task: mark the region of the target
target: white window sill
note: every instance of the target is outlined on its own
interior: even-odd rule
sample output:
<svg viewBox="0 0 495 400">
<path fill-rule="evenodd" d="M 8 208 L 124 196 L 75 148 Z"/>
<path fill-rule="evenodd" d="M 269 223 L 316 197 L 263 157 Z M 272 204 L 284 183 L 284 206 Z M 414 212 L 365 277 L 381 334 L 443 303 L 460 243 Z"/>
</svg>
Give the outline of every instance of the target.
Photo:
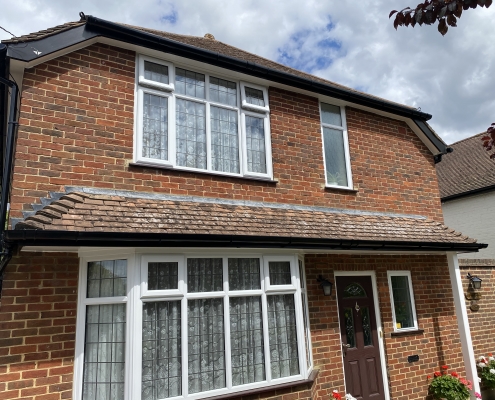
<svg viewBox="0 0 495 400">
<path fill-rule="evenodd" d="M 197 173 L 201 174 L 219 176 L 223 177 L 250 180 L 266 182 L 271 183 L 278 183 L 279 181 L 270 177 L 257 176 L 249 175 L 242 175 L 236 174 L 226 173 L 215 171 L 210 171 L 195 169 L 184 167 L 170 166 L 161 164 L 157 164 L 139 161 L 135 162 L 131 162 L 127 165 L 137 167 L 153 168 L 170 170 L 184 172 Z"/>
<path fill-rule="evenodd" d="M 323 187 L 325 187 L 325 189 L 339 190 L 343 191 L 354 192 L 358 192 L 358 189 L 356 189 L 348 187 L 332 185 L 327 184 Z"/>
</svg>

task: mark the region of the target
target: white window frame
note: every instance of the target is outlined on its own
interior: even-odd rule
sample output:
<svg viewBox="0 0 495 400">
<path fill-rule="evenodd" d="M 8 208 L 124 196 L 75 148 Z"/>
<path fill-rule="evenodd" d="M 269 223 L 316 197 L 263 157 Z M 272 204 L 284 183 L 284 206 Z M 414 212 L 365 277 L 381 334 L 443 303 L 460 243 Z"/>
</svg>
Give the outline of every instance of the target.
<svg viewBox="0 0 495 400">
<path fill-rule="evenodd" d="M 210 396 L 230 394 L 284 383 L 295 382 L 305 379 L 309 376 L 313 368 L 310 335 L 306 341 L 304 333 L 305 328 L 309 329 L 309 319 L 305 325 L 302 307 L 302 297 L 306 292 L 306 284 L 301 288 L 301 280 L 306 278 L 299 276 L 300 272 L 297 254 L 278 255 L 267 255 L 258 253 L 210 252 L 191 252 L 186 254 L 156 253 L 149 254 L 127 253 L 108 251 L 80 257 L 79 289 L 76 334 L 76 355 L 75 359 L 73 399 L 82 400 L 86 314 L 86 305 L 122 303 L 126 304 L 125 386 L 124 400 L 137 400 L 141 398 L 142 355 L 142 311 L 144 302 L 165 301 L 181 301 L 182 395 L 170 398 L 176 400 L 183 399 L 194 400 Z M 220 298 L 224 299 L 225 364 L 226 372 L 226 387 L 199 393 L 188 394 L 187 299 Z M 228 297 L 258 296 L 261 298 L 265 365 L 265 380 L 233 387 L 232 382 L 230 333 L 230 314 Z M 299 366 L 299 374 L 272 380 L 271 373 L 270 347 L 268 329 L 268 295 L 292 294 L 294 298 Z M 127 296 L 103 298 L 86 298 L 88 263 L 92 261 L 127 259 Z M 223 290 L 215 292 L 187 293 L 187 258 L 221 258 L 223 263 Z M 236 291 L 229 290 L 228 273 L 228 258 L 258 258 L 260 262 L 260 289 Z M 162 290 L 149 290 L 147 286 L 147 274 L 148 262 L 178 262 L 178 289 Z M 268 261 L 289 261 L 291 266 L 291 285 L 269 285 Z M 306 355 L 308 343 L 311 362 L 308 366 Z M 309 318 L 308 309 L 305 318 Z"/>
<path fill-rule="evenodd" d="M 406 270 L 402 271 L 387 271 L 388 282 L 390 295 L 391 306 L 394 332 L 413 331 L 418 330 L 418 325 L 414 295 L 412 283 L 411 272 Z M 391 277 L 395 276 L 405 276 L 408 278 L 409 292 L 411 305 L 412 315 L 414 326 L 406 328 L 397 328 L 397 324 L 396 320 L 394 300 L 393 295 L 393 291 Z"/>
<path fill-rule="evenodd" d="M 237 96 L 236 100 L 237 106 L 232 106 L 210 100 L 210 73 L 197 68 L 165 61 L 141 55 L 137 55 L 136 63 L 137 67 L 136 80 L 136 97 L 134 161 L 137 164 L 225 176 L 243 177 L 260 180 L 273 180 L 273 174 L 269 112 L 267 87 L 238 81 L 229 77 L 224 77 L 220 74 L 213 74 L 215 78 L 225 79 L 236 84 Z M 205 104 L 206 151 L 207 157 L 205 169 L 177 165 L 176 148 L 176 98 Z M 212 170 L 211 131 L 211 125 L 210 110 L 211 106 L 236 111 L 238 116 L 239 173 Z M 168 156 L 166 161 L 142 156 L 143 140 L 143 117 L 144 93 L 168 98 Z M 265 134 L 265 153 L 266 173 L 258 173 L 247 170 L 247 149 L 245 119 L 246 115 L 263 119 Z M 203 74 L 205 78 L 205 98 L 203 99 L 177 93 L 175 89 L 175 68 L 180 68 Z M 144 60 L 168 67 L 169 75 L 169 85 L 153 81 L 144 78 Z M 250 104 L 245 101 L 245 85 L 262 91 L 266 107 L 262 107 Z"/>
<path fill-rule="evenodd" d="M 323 157 L 323 164 L 325 172 L 325 187 L 329 188 L 348 189 L 352 190 L 353 188 L 351 165 L 350 160 L 350 156 L 347 125 L 346 118 L 345 107 L 325 100 L 319 100 L 319 108 L 321 128 L 322 147 Z M 341 185 L 332 185 L 328 183 L 328 172 L 326 168 L 325 150 L 324 133 L 324 128 L 328 128 L 341 131 L 343 136 L 344 148 L 345 162 L 347 182 L 347 186 Z M 323 122 L 323 115 L 321 105 L 323 103 L 339 107 L 341 115 L 342 126 L 335 125 L 329 124 Z"/>
</svg>

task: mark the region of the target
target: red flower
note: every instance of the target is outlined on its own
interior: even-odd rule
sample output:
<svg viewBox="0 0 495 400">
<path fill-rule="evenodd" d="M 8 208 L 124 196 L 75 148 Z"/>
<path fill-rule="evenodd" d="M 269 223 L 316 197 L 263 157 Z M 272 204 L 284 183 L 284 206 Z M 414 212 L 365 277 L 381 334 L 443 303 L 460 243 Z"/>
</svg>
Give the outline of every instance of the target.
<svg viewBox="0 0 495 400">
<path fill-rule="evenodd" d="M 492 353 L 488 353 L 488 356 L 491 357 L 492 357 Z"/>
<path fill-rule="evenodd" d="M 448 368 L 448 366 L 446 365 L 444 365 L 441 367 L 443 370 L 447 370 Z"/>
<path fill-rule="evenodd" d="M 332 394 L 333 398 L 339 400 L 343 399 L 342 398 L 342 396 L 336 391 L 335 390 Z"/>
<path fill-rule="evenodd" d="M 437 377 L 441 376 L 441 373 L 437 371 L 435 371 L 434 374 L 435 377 Z"/>
<path fill-rule="evenodd" d="M 431 379 L 431 376 L 429 375 L 427 375 L 427 379 Z"/>
<path fill-rule="evenodd" d="M 455 371 L 451 373 L 451 376 L 456 377 L 458 377 L 458 375 Z"/>
</svg>

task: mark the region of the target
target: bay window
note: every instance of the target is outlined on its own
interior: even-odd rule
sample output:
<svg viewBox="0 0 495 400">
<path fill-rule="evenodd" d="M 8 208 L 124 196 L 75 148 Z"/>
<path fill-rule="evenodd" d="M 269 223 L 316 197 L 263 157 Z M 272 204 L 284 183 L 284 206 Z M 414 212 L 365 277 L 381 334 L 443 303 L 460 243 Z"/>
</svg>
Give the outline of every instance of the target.
<svg viewBox="0 0 495 400">
<path fill-rule="evenodd" d="M 257 85 L 228 79 L 139 55 L 138 61 L 136 142 L 135 147 L 135 159 L 137 163 L 216 174 L 250 177 L 256 179 L 272 179 L 268 97 L 267 88 Z"/>
<path fill-rule="evenodd" d="M 273 385 L 307 378 L 312 368 L 308 315 L 303 262 L 294 255 L 190 255 L 152 254 L 81 260 L 79 305 L 77 326 L 74 398 L 80 400 L 115 399 L 138 399 L 147 400 L 170 399 L 195 399 Z"/>
</svg>

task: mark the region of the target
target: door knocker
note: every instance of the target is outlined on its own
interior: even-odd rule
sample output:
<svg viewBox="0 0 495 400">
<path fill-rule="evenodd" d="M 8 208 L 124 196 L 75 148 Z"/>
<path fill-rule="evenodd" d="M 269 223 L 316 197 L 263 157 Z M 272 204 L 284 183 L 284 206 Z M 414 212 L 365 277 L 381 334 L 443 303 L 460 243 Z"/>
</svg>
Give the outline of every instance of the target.
<svg viewBox="0 0 495 400">
<path fill-rule="evenodd" d="M 356 301 L 355 309 L 357 313 L 358 312 L 360 311 L 360 307 Z"/>
</svg>

